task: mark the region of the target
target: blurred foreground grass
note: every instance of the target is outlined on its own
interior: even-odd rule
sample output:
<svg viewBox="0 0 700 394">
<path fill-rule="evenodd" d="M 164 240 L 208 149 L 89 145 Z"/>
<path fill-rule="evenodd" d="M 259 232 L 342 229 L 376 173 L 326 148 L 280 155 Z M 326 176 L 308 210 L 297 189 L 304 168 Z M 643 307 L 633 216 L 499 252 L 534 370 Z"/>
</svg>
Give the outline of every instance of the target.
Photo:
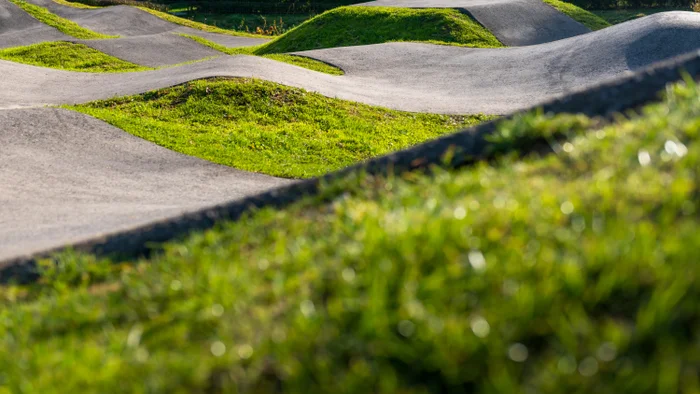
<svg viewBox="0 0 700 394">
<path fill-rule="evenodd" d="M 0 386 L 13 393 L 95 392 L 294 392 L 389 393 L 462 392 L 499 393 L 700 393 L 700 286 L 698 200 L 700 173 L 700 86 L 680 84 L 660 103 L 648 107 L 640 114 L 608 124 L 580 116 L 531 114 L 503 123 L 491 149 L 500 159 L 462 169 L 439 169 L 431 176 L 415 173 L 385 179 L 359 175 L 326 187 L 324 196 L 280 211 L 262 210 L 243 219 L 165 246 L 165 251 L 152 259 L 118 264 L 85 256 L 63 255 L 58 265 L 46 270 L 40 282 L 29 287 L 5 287 L 0 289 Z M 554 149 L 552 154 L 518 156 L 541 138 Z"/>
</svg>

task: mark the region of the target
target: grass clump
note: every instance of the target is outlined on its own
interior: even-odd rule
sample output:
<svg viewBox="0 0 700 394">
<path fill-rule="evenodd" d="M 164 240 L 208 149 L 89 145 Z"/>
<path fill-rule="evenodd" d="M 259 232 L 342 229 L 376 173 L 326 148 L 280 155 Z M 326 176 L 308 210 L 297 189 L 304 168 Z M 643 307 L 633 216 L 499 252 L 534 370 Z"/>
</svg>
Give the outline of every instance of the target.
<svg viewBox="0 0 700 394">
<path fill-rule="evenodd" d="M 102 101 L 70 107 L 103 120 L 132 134 L 176 151 L 240 169 L 284 177 L 301 178 L 315 176 L 353 164 L 368 158 L 409 146 L 484 120 L 484 116 L 451 116 L 405 113 L 326 97 L 300 89 L 252 79 L 221 79 L 194 81 L 186 84 L 141 95 Z"/>
<path fill-rule="evenodd" d="M 42 23 L 53 27 L 65 34 L 81 39 L 103 39 L 116 38 L 119 36 L 112 36 L 99 33 L 84 28 L 74 22 L 54 14 L 47 10 L 46 8 L 31 4 L 23 0 L 10 0 Z"/>
<path fill-rule="evenodd" d="M 43 67 L 47 67 L 72 71 L 89 72 L 126 72 L 151 70 L 151 68 L 141 66 L 116 58 L 82 44 L 66 42 L 48 42 L 0 50 L 0 59 L 27 64 Z"/>
<path fill-rule="evenodd" d="M 573 19 L 584 25 L 593 31 L 599 30 L 610 26 L 610 23 L 600 16 L 599 14 L 588 11 L 573 4 L 558 0 L 542 0 L 546 3 L 552 6 L 561 12 L 567 15 Z"/>
<path fill-rule="evenodd" d="M 412 9 L 381 7 L 340 7 L 321 14 L 292 29 L 269 43 L 263 45 L 256 49 L 256 54 L 281 53 L 344 46 L 363 45 L 397 41 L 418 41 L 465 45 L 475 47 L 501 47 L 502 45 L 495 36 L 471 18 L 455 10 L 445 9 Z"/>
<path fill-rule="evenodd" d="M 163 253 L 126 265 L 67 253 L 46 270 L 39 283 L 29 287 L 4 287 L 0 292 L 0 379 L 11 392 L 105 391 L 196 392 L 273 392 L 422 393 L 431 392 L 522 393 L 695 393 L 700 387 L 697 351 L 700 329 L 700 268 L 696 256 L 700 243 L 699 205 L 700 181 L 700 87 L 679 85 L 662 104 L 650 105 L 640 114 L 607 126 L 581 116 L 529 114 L 503 124 L 493 144 L 519 147 L 518 139 L 549 135 L 555 154 L 526 156 L 523 160 L 511 155 L 472 167 L 385 178 L 357 175 L 326 189 L 324 197 L 282 210 L 265 209 L 240 220 L 165 246 Z"/>
<path fill-rule="evenodd" d="M 261 38 L 265 37 L 261 35 L 229 30 L 179 17 L 165 12 L 145 7 L 136 7 L 155 16 L 170 22 L 195 29 L 207 32 L 237 36 L 257 38 Z"/>
<path fill-rule="evenodd" d="M 76 1 L 60 0 L 53 0 L 54 2 L 62 5 L 69 6 L 74 8 L 87 9 L 96 9 L 101 7 L 99 7 L 81 3 Z"/>
</svg>

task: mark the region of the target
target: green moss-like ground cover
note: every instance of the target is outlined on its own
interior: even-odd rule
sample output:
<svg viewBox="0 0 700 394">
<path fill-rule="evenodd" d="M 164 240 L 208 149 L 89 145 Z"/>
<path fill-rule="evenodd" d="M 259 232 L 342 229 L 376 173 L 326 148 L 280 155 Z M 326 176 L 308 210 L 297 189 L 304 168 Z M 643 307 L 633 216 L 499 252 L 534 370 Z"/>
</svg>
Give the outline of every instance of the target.
<svg viewBox="0 0 700 394">
<path fill-rule="evenodd" d="M 65 42 L 47 42 L 26 46 L 0 50 L 0 59 L 39 66 L 75 71 L 88 72 L 125 72 L 151 70 L 151 68 L 140 66 L 114 57 L 81 44 Z"/>
<path fill-rule="evenodd" d="M 108 100 L 70 107 L 101 119 L 130 133 L 176 151 L 240 169 L 278 176 L 300 178 L 320 175 L 384 153 L 397 150 L 479 122 L 489 118 L 484 116 L 448 116 L 400 112 L 322 96 L 317 94 L 268 82 L 246 79 L 197 81 L 142 95 Z"/>
<path fill-rule="evenodd" d="M 558 0 L 542 0 L 548 4 L 577 21 L 594 31 L 609 27 L 611 24 L 607 21 L 599 16 L 598 14 L 588 11 L 573 4 Z"/>
<path fill-rule="evenodd" d="M 67 254 L 32 287 L 0 287 L 0 384 L 10 393 L 96 392 L 387 393 L 468 392 L 491 393 L 697 393 L 700 389 L 700 306 L 699 224 L 700 164 L 700 86 L 679 86 L 661 103 L 647 107 L 642 114 L 607 125 L 581 116 L 531 114 L 503 124 L 493 142 L 493 152 L 517 152 L 537 136 L 549 142 L 556 153 L 526 156 L 508 155 L 469 168 L 436 170 L 432 175 L 413 173 L 394 178 L 354 176 L 325 189 L 325 196 L 279 211 L 268 209 L 166 246 L 164 252 L 149 259 L 117 265 L 109 261 Z"/>
<path fill-rule="evenodd" d="M 396 41 L 423 41 L 466 45 L 476 47 L 501 47 L 502 45 L 495 36 L 471 18 L 455 10 L 445 9 L 409 9 L 385 7 L 340 7 L 321 14 L 305 22 L 256 50 L 256 54 L 281 53 L 342 46 L 363 45 Z"/>
<path fill-rule="evenodd" d="M 409 9 L 385 7 L 339 7 L 319 15 L 286 32 L 268 43 L 256 47 L 240 48 L 227 48 L 200 37 L 186 36 L 225 53 L 236 54 L 266 55 L 325 48 L 382 43 L 396 41 L 416 41 L 487 48 L 503 46 L 495 36 L 471 18 L 455 10 L 445 9 Z"/>
<path fill-rule="evenodd" d="M 53 27 L 65 34 L 81 39 L 102 39 L 117 38 L 117 36 L 112 36 L 98 33 L 80 26 L 76 23 L 52 13 L 45 8 L 27 2 L 23 0 L 9 0 L 41 22 L 45 24 Z"/>
</svg>

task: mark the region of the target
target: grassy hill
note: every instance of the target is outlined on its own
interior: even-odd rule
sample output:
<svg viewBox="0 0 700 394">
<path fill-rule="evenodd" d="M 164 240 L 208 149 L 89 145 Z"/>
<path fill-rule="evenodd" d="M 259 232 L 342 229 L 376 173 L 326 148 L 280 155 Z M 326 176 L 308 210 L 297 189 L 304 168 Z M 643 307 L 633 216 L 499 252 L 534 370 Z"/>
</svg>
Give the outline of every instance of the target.
<svg viewBox="0 0 700 394">
<path fill-rule="evenodd" d="M 678 84 L 662 102 L 646 107 L 641 113 L 609 123 L 581 116 L 530 114 L 502 123 L 489 148 L 493 161 L 468 167 L 386 177 L 355 175 L 326 188 L 323 196 L 281 210 L 263 209 L 241 220 L 170 243 L 152 258 L 119 263 L 87 256 L 64 254 L 56 266 L 47 266 L 38 284 L 0 287 L 0 382 L 11 392 L 269 392 L 424 393 L 428 392 L 549 393 L 693 393 L 699 391 L 700 267 L 695 260 L 700 241 L 697 197 L 700 192 L 700 86 Z"/>
</svg>

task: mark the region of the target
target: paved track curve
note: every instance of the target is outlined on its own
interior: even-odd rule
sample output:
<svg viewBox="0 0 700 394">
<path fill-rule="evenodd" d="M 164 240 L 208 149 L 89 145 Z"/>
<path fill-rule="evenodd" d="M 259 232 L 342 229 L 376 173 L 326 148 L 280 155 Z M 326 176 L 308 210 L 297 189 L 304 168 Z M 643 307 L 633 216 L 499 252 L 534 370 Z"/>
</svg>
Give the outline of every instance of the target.
<svg viewBox="0 0 700 394">
<path fill-rule="evenodd" d="M 259 45 L 269 41 L 268 39 L 244 37 L 205 32 L 168 22 L 139 9 L 127 6 L 117 6 L 94 9 L 80 9 L 59 4 L 49 0 L 33 0 L 29 2 L 43 7 L 60 16 L 73 21 L 86 28 L 105 34 L 121 36 L 120 38 L 103 40 L 78 40 L 40 22 L 12 3 L 7 0 L 0 0 L 0 48 L 8 48 L 50 41 L 61 41 L 78 42 L 118 58 L 144 66 L 155 67 L 168 66 L 215 56 L 221 56 L 220 52 L 179 35 L 184 34 L 199 36 L 228 47 L 239 47 Z"/>
<path fill-rule="evenodd" d="M 409 43 L 394 43 L 303 52 L 299 53 L 341 66 L 348 72 L 345 76 L 331 76 L 258 57 L 230 56 L 168 69 L 126 74 L 90 74 L 69 72 L 0 61 L 0 108 L 34 107 L 49 104 L 68 104 L 143 92 L 200 78 L 220 76 L 256 77 L 311 90 L 330 96 L 410 111 L 501 114 L 529 107 L 558 95 L 616 77 L 659 61 L 700 48 L 700 13 L 674 12 L 651 16 L 596 32 L 526 48 L 480 49 Z M 0 111 L 0 261 L 148 223 L 152 221 L 264 191 L 289 182 L 264 175 L 247 173 L 178 154 L 131 136 L 96 119 L 59 109 L 33 108 Z"/>
<path fill-rule="evenodd" d="M 268 41 L 267 39 L 235 36 L 206 32 L 172 23 L 134 7 L 122 5 L 93 9 L 83 9 L 62 5 L 50 0 L 25 0 L 30 3 L 44 7 L 53 13 L 78 24 L 83 27 L 100 33 L 125 37 L 147 36 L 164 33 L 181 33 L 199 36 L 228 47 L 235 47 L 259 45 Z"/>
<path fill-rule="evenodd" d="M 480 23 L 493 33 L 502 43 L 508 46 L 523 46 L 541 44 L 587 33 L 591 31 L 585 26 L 539 0 L 379 0 L 360 4 L 366 6 L 380 6 L 410 8 L 451 8 L 465 11 L 471 15 Z"/>
<path fill-rule="evenodd" d="M 14 4 L 6 0 L 0 0 L 0 49 L 18 46 L 28 45 L 40 42 L 62 40 L 68 38 L 64 34 L 55 29 L 40 22 L 28 14 L 23 10 Z"/>
<path fill-rule="evenodd" d="M 0 61 L 0 74 L 6 77 L 0 83 L 0 108 L 28 107 L 49 104 L 77 103 L 123 95 L 133 94 L 178 84 L 194 79 L 221 76 L 255 77 L 319 92 L 324 95 L 409 111 L 464 114 L 469 113 L 502 114 L 529 107 L 539 102 L 610 79 L 657 62 L 700 48 L 700 14 L 688 12 L 671 12 L 657 14 L 588 34 L 526 48 L 482 49 L 412 43 L 394 43 L 307 51 L 300 54 L 338 65 L 346 71 L 345 76 L 330 76 L 263 58 L 247 56 L 225 56 L 212 60 L 166 69 L 140 73 L 116 74 L 97 74 L 75 73 Z"/>
<path fill-rule="evenodd" d="M 291 181 L 241 171 L 177 153 L 137 138 L 92 117 L 62 109 L 42 108 L 20 110 L 0 111 L 0 217 L 0 260 L 20 256 L 107 233 L 129 228 L 284 185 Z"/>
</svg>

